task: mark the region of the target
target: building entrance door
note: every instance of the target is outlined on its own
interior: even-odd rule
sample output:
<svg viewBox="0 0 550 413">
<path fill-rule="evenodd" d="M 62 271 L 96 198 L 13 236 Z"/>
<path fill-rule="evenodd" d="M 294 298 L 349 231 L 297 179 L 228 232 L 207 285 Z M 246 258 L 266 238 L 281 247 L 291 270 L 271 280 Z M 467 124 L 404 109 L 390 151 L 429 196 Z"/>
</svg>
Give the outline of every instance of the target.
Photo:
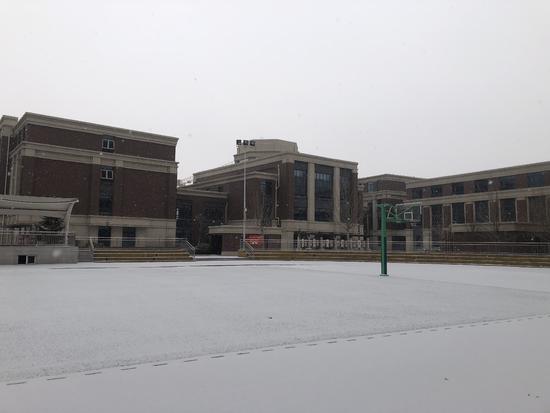
<svg viewBox="0 0 550 413">
<path fill-rule="evenodd" d="M 131 248 L 135 247 L 136 228 L 134 227 L 124 227 L 122 230 L 122 237 L 123 235 L 122 243 L 122 247 L 125 248 Z"/>
<path fill-rule="evenodd" d="M 110 247 L 111 245 L 111 227 L 99 227 L 98 230 L 98 236 L 97 243 L 99 247 Z"/>
</svg>

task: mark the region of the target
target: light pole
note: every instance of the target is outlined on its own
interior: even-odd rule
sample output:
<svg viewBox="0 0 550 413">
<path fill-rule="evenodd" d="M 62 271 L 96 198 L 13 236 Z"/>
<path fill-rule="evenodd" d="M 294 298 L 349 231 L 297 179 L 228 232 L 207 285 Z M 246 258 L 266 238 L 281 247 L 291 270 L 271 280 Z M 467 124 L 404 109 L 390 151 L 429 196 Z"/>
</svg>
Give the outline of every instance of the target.
<svg viewBox="0 0 550 413">
<path fill-rule="evenodd" d="M 244 151 L 244 156 L 243 163 L 244 161 L 243 174 L 243 212 L 242 235 L 242 244 L 241 249 L 243 250 L 245 249 L 246 229 L 247 209 L 246 205 L 247 182 L 246 178 L 247 168 L 247 153 L 248 152 Z M 255 141 L 251 140 L 246 140 L 236 139 L 236 146 L 255 146 Z"/>
</svg>

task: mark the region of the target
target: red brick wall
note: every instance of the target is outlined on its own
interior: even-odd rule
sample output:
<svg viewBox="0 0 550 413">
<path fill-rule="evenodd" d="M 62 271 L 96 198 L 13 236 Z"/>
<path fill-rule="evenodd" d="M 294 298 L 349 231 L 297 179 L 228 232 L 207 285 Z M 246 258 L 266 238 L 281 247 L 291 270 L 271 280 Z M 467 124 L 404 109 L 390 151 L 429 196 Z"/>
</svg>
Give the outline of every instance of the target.
<svg viewBox="0 0 550 413">
<path fill-rule="evenodd" d="M 6 155 L 8 150 L 8 136 L 0 136 L 0 194 L 8 193 L 9 182 L 6 182 L 6 166 L 7 159 Z"/>
<path fill-rule="evenodd" d="M 240 239 L 243 235 L 235 234 L 223 234 L 222 241 L 222 251 L 238 251 L 240 247 Z"/>
<path fill-rule="evenodd" d="M 473 223 L 474 221 L 474 207 L 472 203 L 466 203 L 465 206 L 465 222 L 469 224 Z"/>
<path fill-rule="evenodd" d="M 115 168 L 115 186 L 113 215 L 169 219 L 175 219 L 175 207 L 177 179 L 176 174 L 172 174 L 121 168 Z M 116 196 L 122 196 L 122 200 L 116 200 Z M 122 175 L 122 184 L 117 183 L 120 178 Z"/>
<path fill-rule="evenodd" d="M 79 202 L 73 210 L 73 214 L 97 215 L 99 207 L 100 166 L 96 165 L 28 157 L 22 157 L 22 171 L 20 191 L 20 195 L 57 197 L 78 198 Z M 172 174 L 121 168 L 113 168 L 114 172 L 113 191 L 113 216 L 143 217 L 152 218 L 175 219 L 176 174 Z"/>
<path fill-rule="evenodd" d="M 34 125 L 30 124 L 27 128 L 27 135 L 26 140 L 39 143 L 68 147 L 68 148 L 85 149 L 96 151 L 102 151 L 102 143 L 103 135 L 69 130 L 65 129 Z M 149 158 L 173 161 L 175 158 L 175 146 L 161 144 L 121 138 L 114 136 L 115 149 L 113 153 Z"/>
<path fill-rule="evenodd" d="M 73 214 L 90 214 L 91 199 L 90 196 L 92 187 L 96 186 L 92 184 L 93 170 L 93 165 L 62 161 L 44 159 L 26 156 L 22 158 L 22 164 L 20 184 L 20 195 L 54 197 L 78 198 L 79 202 L 73 209 Z M 97 169 L 97 192 L 99 194 L 99 169 Z"/>
<path fill-rule="evenodd" d="M 528 216 L 527 201 L 524 199 L 520 200 L 516 200 L 516 215 L 517 221 L 521 223 L 525 223 L 528 222 Z"/>
<path fill-rule="evenodd" d="M 401 191 L 405 191 L 406 187 L 405 183 L 404 182 L 389 180 L 378 180 L 376 183 L 376 187 L 378 191 L 385 190 Z"/>
</svg>

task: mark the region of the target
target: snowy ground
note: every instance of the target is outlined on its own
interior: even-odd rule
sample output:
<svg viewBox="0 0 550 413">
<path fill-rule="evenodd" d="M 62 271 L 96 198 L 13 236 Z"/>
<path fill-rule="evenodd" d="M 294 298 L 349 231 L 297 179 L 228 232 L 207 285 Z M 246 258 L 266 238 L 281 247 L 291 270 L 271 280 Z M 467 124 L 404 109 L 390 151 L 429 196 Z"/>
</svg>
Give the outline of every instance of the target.
<svg viewBox="0 0 550 413">
<path fill-rule="evenodd" d="M 243 386 L 251 400 L 267 391 L 263 386 L 284 386 L 272 389 L 275 395 L 290 386 L 304 386 L 303 379 L 337 381 L 333 400 L 349 400 L 342 405 L 347 410 L 372 392 L 363 392 L 353 378 L 357 372 L 363 385 L 391 381 L 387 374 L 404 375 L 395 378 L 395 393 L 407 390 L 403 377 L 414 377 L 415 385 L 430 391 L 429 384 L 433 374 L 451 374 L 470 383 L 520 365 L 527 369 L 522 389 L 535 394 L 532 405 L 523 405 L 523 411 L 535 411 L 550 399 L 550 391 L 538 389 L 539 376 L 550 378 L 548 361 L 535 362 L 539 370 L 531 369 L 537 354 L 544 353 L 550 344 L 550 318 L 526 320 L 524 331 L 512 323 L 494 321 L 550 314 L 550 270 L 544 269 L 406 264 L 391 264 L 389 278 L 379 278 L 377 263 L 297 263 L 232 261 L 172 264 L 81 264 L 74 266 L 0 267 L 0 380 L 10 385 L 0 386 L 0 412 L 4 400 L 11 401 L 10 412 L 25 395 L 40 394 L 46 380 L 30 380 L 41 376 L 68 375 L 78 384 L 87 375 L 74 373 L 107 368 L 96 385 L 109 387 L 109 373 L 116 384 L 124 366 L 178 360 L 183 367 L 185 359 L 203 356 L 202 371 L 163 373 L 167 389 L 173 373 L 194 392 L 205 391 L 210 374 L 219 375 L 221 401 Z M 296 353 L 269 359 L 266 351 L 253 351 L 247 360 L 236 353 L 273 347 L 295 347 Z M 248 411 L 311 411 L 287 400 L 281 404 L 253 408 Z M 391 346 L 387 353 L 381 345 L 359 346 L 375 333 Z M 295 377 L 288 381 L 264 377 L 263 368 Z M 336 341 L 318 354 L 306 343 L 332 341 Z M 504 393 L 522 377 L 521 370 L 511 382 L 494 388 Z M 200 404 L 195 411 L 224 411 L 214 405 Z M 226 411 L 246 411 L 246 402 L 226 407 Z M 428 408 L 399 409 L 392 411 L 436 411 L 436 402 Z M 213 365 L 209 355 L 234 354 Z M 150 379 L 137 373 L 134 391 Z M 374 369 L 356 372 L 357 359 Z M 438 340 L 420 339 L 417 330 L 422 330 Z M 18 411 L 33 411 L 31 398 Z M 487 354 L 496 356 L 501 348 L 502 367 Z M 322 404 L 327 412 L 339 410 L 327 401 Z M 52 404 L 52 412 L 71 408 Z M 312 389 L 304 387 L 305 404 Z M 510 343 L 502 348 L 498 334 Z M 455 397 L 465 388 L 458 386 L 453 389 Z M 426 396 L 415 400 L 415 404 L 432 398 Z M 246 381 L 255 374 L 264 379 Z M 471 365 L 475 370 L 463 370 L 463 365 Z M 327 372 L 333 369 L 338 373 L 334 378 Z M 28 380 L 23 386 L 10 384 Z M 439 392 L 439 382 L 432 390 Z M 94 411 L 107 411 L 103 406 Z M 438 399 L 446 400 L 445 392 Z"/>
</svg>

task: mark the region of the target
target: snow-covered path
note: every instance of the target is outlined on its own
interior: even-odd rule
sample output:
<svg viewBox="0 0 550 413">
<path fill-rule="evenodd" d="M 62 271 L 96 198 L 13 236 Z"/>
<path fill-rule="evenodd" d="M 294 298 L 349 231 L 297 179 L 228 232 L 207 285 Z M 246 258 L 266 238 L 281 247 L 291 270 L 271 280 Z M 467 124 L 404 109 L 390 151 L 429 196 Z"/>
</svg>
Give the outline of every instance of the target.
<svg viewBox="0 0 550 413">
<path fill-rule="evenodd" d="M 29 378 L 149 362 L 154 362 L 335 338 L 341 339 L 372 334 L 504 319 L 550 313 L 550 271 L 546 269 L 400 264 L 390 265 L 390 278 L 379 278 L 377 263 L 300 263 L 224 261 L 175 264 L 83 264 L 72 266 L 0 267 L 0 382 L 25 380 Z"/>
<path fill-rule="evenodd" d="M 103 412 L 135 413 L 162 412 L 253 412 L 257 413 L 300 412 L 378 412 L 461 413 L 465 412 L 534 413 L 550 412 L 550 315 L 418 330 L 276 347 L 149 364 L 36 379 L 0 386 L 0 411 L 13 413 L 34 412 L 65 412 L 80 413 Z"/>
</svg>

